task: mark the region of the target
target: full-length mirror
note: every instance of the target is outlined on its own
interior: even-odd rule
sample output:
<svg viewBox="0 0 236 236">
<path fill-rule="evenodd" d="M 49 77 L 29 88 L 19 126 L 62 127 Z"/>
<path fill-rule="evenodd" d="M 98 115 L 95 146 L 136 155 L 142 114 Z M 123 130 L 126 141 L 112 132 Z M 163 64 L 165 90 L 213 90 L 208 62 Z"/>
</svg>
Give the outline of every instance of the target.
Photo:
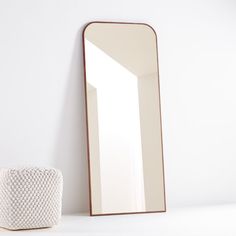
<svg viewBox="0 0 236 236">
<path fill-rule="evenodd" d="M 162 141 L 159 84 L 156 35 L 153 29 L 146 24 L 124 23 L 92 22 L 86 26 L 83 34 L 85 71 L 86 105 L 90 183 L 90 197 L 91 215 L 121 214 L 126 213 L 159 212 L 165 211 L 165 198 Z"/>
</svg>

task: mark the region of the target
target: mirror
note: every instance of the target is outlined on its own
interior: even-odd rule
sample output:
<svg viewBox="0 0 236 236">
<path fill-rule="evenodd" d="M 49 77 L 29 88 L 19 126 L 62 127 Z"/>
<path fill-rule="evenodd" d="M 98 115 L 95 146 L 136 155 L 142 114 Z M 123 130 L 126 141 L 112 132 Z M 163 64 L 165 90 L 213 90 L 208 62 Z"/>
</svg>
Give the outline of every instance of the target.
<svg viewBox="0 0 236 236">
<path fill-rule="evenodd" d="M 83 33 L 86 101 L 89 170 L 90 188 L 90 215 L 99 215 L 156 212 L 165 212 L 165 202 L 164 175 L 163 164 L 161 119 L 159 85 L 157 53 L 157 44 L 155 31 L 147 24 L 125 23 L 92 22 L 86 26 Z"/>
</svg>

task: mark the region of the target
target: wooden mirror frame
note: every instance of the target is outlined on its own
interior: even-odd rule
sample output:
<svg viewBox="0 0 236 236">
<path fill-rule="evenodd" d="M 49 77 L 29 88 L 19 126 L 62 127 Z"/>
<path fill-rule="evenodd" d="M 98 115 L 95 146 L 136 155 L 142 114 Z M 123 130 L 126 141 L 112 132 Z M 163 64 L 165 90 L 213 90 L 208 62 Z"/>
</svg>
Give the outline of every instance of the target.
<svg viewBox="0 0 236 236">
<path fill-rule="evenodd" d="M 159 66 L 158 47 L 157 40 L 157 36 L 156 32 L 153 27 L 148 24 L 144 23 L 124 22 L 120 22 L 96 21 L 92 21 L 85 25 L 82 34 L 83 56 L 84 81 L 85 103 L 86 128 L 87 146 L 87 151 L 88 169 L 89 191 L 89 200 L 90 216 L 101 216 L 114 215 L 135 214 L 157 213 L 167 212 L 166 211 L 166 198 L 165 179 L 164 161 L 163 148 L 163 144 L 162 123 L 161 104 L 160 89 L 160 85 Z M 90 165 L 91 167 L 90 157 L 89 140 L 88 119 L 87 95 L 87 86 L 86 71 L 86 67 L 85 46 L 85 32 L 88 26 L 94 23 L 109 24 L 126 24 L 143 25 L 147 26 L 152 29 L 155 35 L 156 41 L 155 39 L 156 47 L 157 62 L 158 84 L 158 90 L 160 114 L 160 133 L 161 137 L 162 155 L 162 159 L 163 181 L 164 203 L 164 210 L 158 211 L 147 211 L 133 212 L 111 213 L 97 214 L 93 214 L 92 209 L 92 199 L 91 194 L 92 196 L 91 183 L 91 172 Z"/>
</svg>

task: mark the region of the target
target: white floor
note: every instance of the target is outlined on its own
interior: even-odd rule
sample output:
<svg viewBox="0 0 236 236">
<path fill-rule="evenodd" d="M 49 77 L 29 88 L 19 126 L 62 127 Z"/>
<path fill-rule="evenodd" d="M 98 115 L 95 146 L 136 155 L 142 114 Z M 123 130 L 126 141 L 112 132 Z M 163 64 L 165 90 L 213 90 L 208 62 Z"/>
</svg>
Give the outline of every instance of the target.
<svg viewBox="0 0 236 236">
<path fill-rule="evenodd" d="M 128 235 L 143 236 L 153 235 L 158 236 L 197 236 L 195 235 L 204 236 L 212 236 L 210 235 L 219 236 L 236 236 L 236 204 L 234 205 L 225 205 L 174 209 L 170 209 L 165 213 L 148 214 L 113 216 L 92 217 L 85 215 L 79 215 L 63 216 L 62 220 L 60 225 L 51 229 L 36 230 L 30 231 L 21 231 L 13 232 L 0 229 L 0 235 L 50 235 L 56 236 L 59 235 L 68 235 L 97 236 L 120 235 L 124 236 Z"/>
</svg>

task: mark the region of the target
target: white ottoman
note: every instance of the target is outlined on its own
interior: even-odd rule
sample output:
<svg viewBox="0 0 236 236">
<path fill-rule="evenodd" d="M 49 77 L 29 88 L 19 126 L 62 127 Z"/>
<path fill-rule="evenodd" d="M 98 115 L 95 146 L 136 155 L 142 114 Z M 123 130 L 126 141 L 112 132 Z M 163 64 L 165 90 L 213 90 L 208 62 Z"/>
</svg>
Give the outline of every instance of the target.
<svg viewBox="0 0 236 236">
<path fill-rule="evenodd" d="M 61 172 L 58 170 L 50 168 L 13 168 L 9 169 L 0 169 L 0 227 L 12 230 L 25 229 L 30 229 L 51 227 L 59 223 L 61 215 L 61 209 L 63 181 Z"/>
</svg>

